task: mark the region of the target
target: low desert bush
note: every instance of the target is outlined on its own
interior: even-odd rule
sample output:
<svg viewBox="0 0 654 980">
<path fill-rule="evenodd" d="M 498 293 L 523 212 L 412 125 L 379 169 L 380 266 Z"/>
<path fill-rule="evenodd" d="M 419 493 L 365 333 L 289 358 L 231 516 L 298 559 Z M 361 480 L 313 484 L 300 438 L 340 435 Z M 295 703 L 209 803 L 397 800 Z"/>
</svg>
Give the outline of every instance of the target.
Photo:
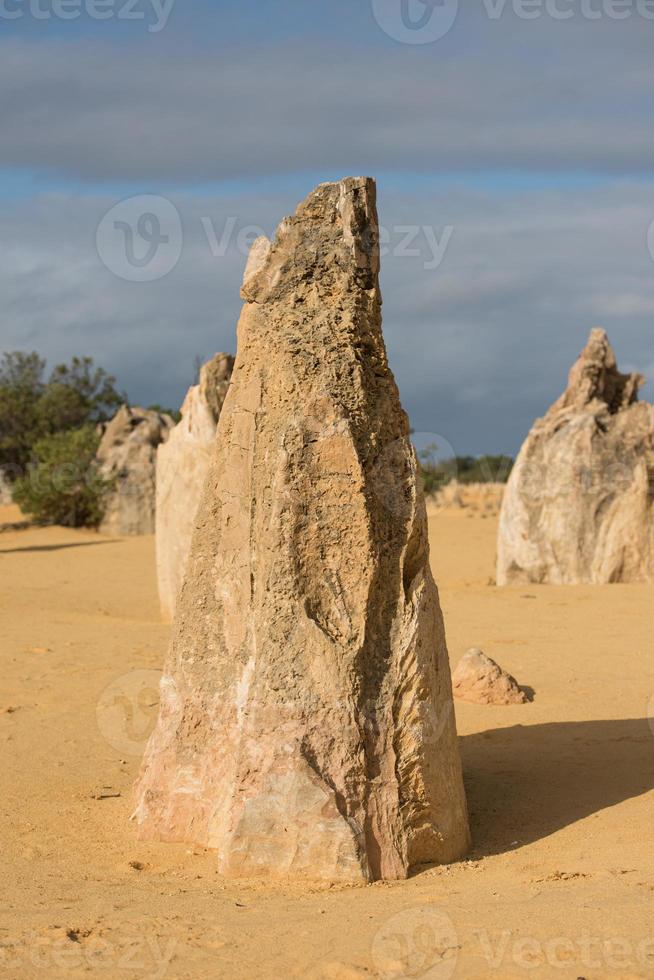
<svg viewBox="0 0 654 980">
<path fill-rule="evenodd" d="M 25 473 L 38 441 L 60 432 L 75 430 L 109 420 L 126 398 L 115 389 L 115 379 L 87 357 L 74 357 L 70 364 L 59 364 L 46 376 L 46 362 L 35 352 L 27 353 L 18 351 L 4 353 L 0 359 L 0 466 L 8 475 L 11 481 Z"/>
<path fill-rule="evenodd" d="M 99 437 L 92 425 L 57 433 L 37 441 L 32 450 L 32 459 L 24 475 L 17 480 L 13 487 L 13 500 L 23 511 L 40 523 L 57 524 L 70 527 L 97 527 L 102 520 L 105 495 L 112 485 L 101 477 L 96 460 Z"/>
</svg>

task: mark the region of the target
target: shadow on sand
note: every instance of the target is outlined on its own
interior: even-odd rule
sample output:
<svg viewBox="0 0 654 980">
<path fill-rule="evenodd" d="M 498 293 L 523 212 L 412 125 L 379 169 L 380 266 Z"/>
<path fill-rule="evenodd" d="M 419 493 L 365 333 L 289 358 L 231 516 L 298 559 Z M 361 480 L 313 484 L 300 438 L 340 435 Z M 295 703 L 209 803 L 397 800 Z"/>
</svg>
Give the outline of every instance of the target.
<svg viewBox="0 0 654 980">
<path fill-rule="evenodd" d="M 474 846 L 473 855 L 478 857 L 502 853 L 541 839 L 593 814 L 654 789 L 654 720 L 638 719 L 548 723 L 529 726 L 518 725 L 462 737 L 461 745 Z"/>
<path fill-rule="evenodd" d="M 58 551 L 73 548 L 92 547 L 115 543 L 117 542 L 109 538 L 108 540 L 73 542 L 59 544 L 34 546 L 29 546 L 5 549 L 0 546 L 0 555 L 20 553 L 37 553 L 41 552 L 45 553 Z"/>
</svg>

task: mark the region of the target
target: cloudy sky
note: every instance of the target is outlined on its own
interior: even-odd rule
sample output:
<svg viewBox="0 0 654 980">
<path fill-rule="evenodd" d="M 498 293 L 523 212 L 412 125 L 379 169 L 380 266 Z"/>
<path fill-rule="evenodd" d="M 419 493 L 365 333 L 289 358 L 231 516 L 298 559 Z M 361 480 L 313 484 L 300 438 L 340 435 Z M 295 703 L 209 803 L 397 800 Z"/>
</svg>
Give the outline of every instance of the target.
<svg viewBox="0 0 654 980">
<path fill-rule="evenodd" d="M 654 249 L 654 127 L 654 0 L 373 0 L 261 0 L 249 4 L 214 0 L 0 0 L 0 243 L 1 349 L 37 349 L 52 361 L 87 353 L 113 372 L 134 403 L 178 405 L 193 376 L 194 358 L 233 348 L 245 252 L 256 230 L 269 234 L 318 181 L 365 173 L 376 177 L 386 246 L 383 267 L 385 331 L 391 362 L 414 427 L 461 453 L 515 452 L 531 423 L 561 391 L 570 364 L 595 324 L 607 327 L 622 365 L 654 376 Z"/>
</svg>

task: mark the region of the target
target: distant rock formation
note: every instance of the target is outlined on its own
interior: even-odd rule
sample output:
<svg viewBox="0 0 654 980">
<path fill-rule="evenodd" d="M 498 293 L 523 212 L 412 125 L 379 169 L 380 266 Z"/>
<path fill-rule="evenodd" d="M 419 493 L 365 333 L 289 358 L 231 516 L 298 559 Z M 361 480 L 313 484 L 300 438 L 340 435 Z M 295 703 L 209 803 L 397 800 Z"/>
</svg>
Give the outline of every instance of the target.
<svg viewBox="0 0 654 980">
<path fill-rule="evenodd" d="M 211 452 L 216 435 L 216 428 L 229 385 L 235 358 L 221 352 L 201 368 L 199 384 L 190 388 L 181 410 L 182 419 L 172 431 L 168 440 L 158 447 L 156 469 L 156 546 L 158 583 L 162 617 L 169 622 L 174 615 L 176 601 L 184 576 L 195 520 L 208 471 Z"/>
<path fill-rule="evenodd" d="M 526 703 L 531 699 L 520 687 L 515 679 L 479 649 L 473 648 L 463 657 L 452 676 L 452 680 L 454 697 L 460 700 L 485 705 L 506 705 Z"/>
<path fill-rule="evenodd" d="M 542 419 L 536 422 L 523 446 L 507 486 L 500 517 L 497 581 L 499 585 L 517 583 L 592 584 L 653 581 L 654 577 L 654 406 L 638 402 L 638 391 L 644 379 L 638 374 L 621 374 L 617 368 L 615 356 L 604 330 L 594 329 L 583 353 L 572 369 L 567 390 Z"/>
<path fill-rule="evenodd" d="M 442 614 L 429 563 L 426 515 L 409 428 L 388 363 L 382 336 L 375 184 L 368 178 L 352 178 L 318 187 L 279 228 L 274 243 L 260 238 L 253 247 L 241 291 L 246 303 L 238 326 L 238 356 L 222 414 L 175 618 L 171 648 L 163 680 L 160 719 L 149 743 L 137 790 L 136 818 L 142 838 L 195 842 L 216 850 L 221 874 L 272 875 L 355 881 L 404 878 L 412 866 L 457 859 L 467 851 L 469 836 Z"/>
<path fill-rule="evenodd" d="M 0 469 L 0 506 L 12 505 L 12 490 L 11 485 L 2 469 Z"/>
<path fill-rule="evenodd" d="M 486 483 L 460 483 L 455 479 L 427 498 L 428 511 L 453 510 L 464 510 L 487 517 L 498 516 L 506 484 L 498 482 Z"/>
<path fill-rule="evenodd" d="M 158 446 L 167 440 L 174 423 L 170 416 L 156 412 L 123 405 L 113 419 L 103 427 L 103 433 L 97 456 L 102 476 L 113 481 L 113 489 L 106 498 L 104 516 L 99 530 L 103 533 L 113 535 L 140 535 L 153 534 L 155 529 L 155 508 L 156 454 Z"/>
</svg>

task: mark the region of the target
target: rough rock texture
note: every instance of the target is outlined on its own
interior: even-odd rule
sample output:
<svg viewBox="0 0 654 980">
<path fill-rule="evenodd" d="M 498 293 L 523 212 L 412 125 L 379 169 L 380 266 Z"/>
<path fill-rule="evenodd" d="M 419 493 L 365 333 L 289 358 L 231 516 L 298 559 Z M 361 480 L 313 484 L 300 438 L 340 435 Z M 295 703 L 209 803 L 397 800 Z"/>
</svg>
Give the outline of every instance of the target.
<svg viewBox="0 0 654 980">
<path fill-rule="evenodd" d="M 605 331 L 595 328 L 582 355 L 572 369 L 567 390 L 542 419 L 536 422 L 523 446 L 507 486 L 500 517 L 497 581 L 500 586 L 516 582 L 568 584 L 652 581 L 654 577 L 654 406 L 637 401 L 641 375 L 620 373 Z"/>
<path fill-rule="evenodd" d="M 221 352 L 201 368 L 199 384 L 190 388 L 181 410 L 182 420 L 172 431 L 168 440 L 158 448 L 156 466 L 156 548 L 159 595 L 163 619 L 173 619 L 176 601 L 183 580 L 195 520 L 208 472 L 211 451 L 216 435 L 216 428 L 229 385 L 235 358 Z"/>
<path fill-rule="evenodd" d="M 12 488 L 4 472 L 0 468 L 0 506 L 10 505 L 12 502 Z"/>
<path fill-rule="evenodd" d="M 471 649 L 462 659 L 452 675 L 453 692 L 456 699 L 486 705 L 500 705 L 521 704 L 529 701 L 529 697 L 519 686 L 515 679 L 479 649 Z"/>
<path fill-rule="evenodd" d="M 121 407 L 114 418 L 105 426 L 97 456 L 103 477 L 114 480 L 114 488 L 107 497 L 104 517 L 99 531 L 114 535 L 138 535 L 153 534 L 155 529 L 156 448 L 167 439 L 174 424 L 170 416 L 138 408 L 132 408 L 125 405 Z"/>
<path fill-rule="evenodd" d="M 408 425 L 388 363 L 381 331 L 375 184 L 368 178 L 321 185 L 279 228 L 274 243 L 256 241 L 246 270 L 235 369 L 223 411 L 174 623 L 172 644 L 163 680 L 160 717 L 144 758 L 135 814 L 142 838 L 195 842 L 217 850 L 219 871 L 233 875 L 276 875 L 335 880 L 396 879 L 423 862 L 449 862 L 466 853 L 469 837 L 442 615 L 429 563 L 426 517 Z"/>
</svg>

